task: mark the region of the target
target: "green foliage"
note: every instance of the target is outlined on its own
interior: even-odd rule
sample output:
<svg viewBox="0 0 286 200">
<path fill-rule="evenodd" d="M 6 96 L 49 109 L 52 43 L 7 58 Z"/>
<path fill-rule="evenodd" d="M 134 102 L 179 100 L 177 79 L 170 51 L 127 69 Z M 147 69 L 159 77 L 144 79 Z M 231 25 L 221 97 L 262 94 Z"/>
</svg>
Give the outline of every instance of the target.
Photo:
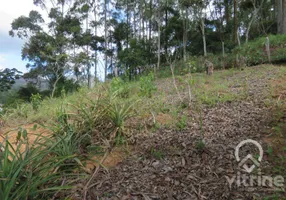
<svg viewBox="0 0 286 200">
<path fill-rule="evenodd" d="M 18 90 L 17 95 L 18 93 L 18 97 L 17 98 L 21 99 L 27 102 L 28 101 L 30 101 L 33 94 L 37 94 L 41 93 L 39 89 L 32 84 L 30 83 L 29 83 L 25 86 L 27 87 L 22 87 Z"/>
<path fill-rule="evenodd" d="M 124 127 L 126 120 L 130 119 L 133 115 L 133 110 L 134 104 L 137 102 L 133 102 L 133 103 L 129 101 L 119 102 L 115 100 L 112 101 L 111 101 L 106 105 L 107 111 L 107 117 L 114 125 L 118 130 L 121 134 L 122 131 L 124 131 Z"/>
<path fill-rule="evenodd" d="M 187 124 L 187 117 L 188 116 L 184 115 L 183 116 L 182 115 L 176 124 L 176 127 L 180 130 L 182 130 L 186 128 Z"/>
<path fill-rule="evenodd" d="M 247 57 L 247 59 L 248 65 L 255 65 L 264 63 L 268 62 L 268 60 L 267 53 L 265 49 L 266 37 L 260 37 L 243 45 L 240 47 L 235 48 L 233 52 Z M 285 46 L 286 42 L 286 35 L 281 35 L 270 35 L 269 37 L 270 45 L 270 49 L 271 61 L 274 62 L 285 61 L 286 57 L 286 50 Z"/>
<path fill-rule="evenodd" d="M 65 160 L 65 166 L 62 167 L 62 169 L 73 169 L 78 166 L 82 166 L 82 163 L 80 159 L 80 151 L 83 140 L 87 137 L 90 139 L 87 134 L 80 137 L 77 133 L 72 130 L 74 129 L 70 129 L 70 130 L 63 134 L 55 134 L 55 136 L 47 141 L 48 145 L 56 144 L 54 148 L 52 149 L 50 153 L 57 156 L 58 157 L 65 157 L 69 158 Z"/>
<path fill-rule="evenodd" d="M 45 143 L 45 138 L 38 137 L 32 147 L 30 147 L 26 139 L 27 133 L 26 131 L 20 131 L 18 135 L 18 144 L 15 149 L 8 140 L 4 140 L 4 151 L 1 152 L 0 173 L 0 192 L 1 200 L 19 199 L 48 199 L 51 194 L 49 193 L 55 191 L 71 188 L 67 186 L 61 186 L 61 174 L 63 171 L 58 171 L 57 168 L 65 165 L 65 161 L 69 157 L 57 157 L 49 156 L 55 145 L 47 146 L 37 145 L 41 140 L 41 143 Z"/>
<path fill-rule="evenodd" d="M 201 151 L 205 149 L 205 145 L 206 146 L 204 141 L 203 140 L 199 140 L 196 144 L 196 146 L 195 146 L 197 150 Z"/>
<path fill-rule="evenodd" d="M 2 92 L 10 90 L 13 84 L 15 84 L 15 80 L 20 78 L 22 73 L 16 69 L 15 68 L 11 69 L 5 68 L 7 69 L 1 70 L 0 71 L 0 92 Z"/>
<path fill-rule="evenodd" d="M 153 157 L 158 160 L 160 160 L 164 158 L 164 153 L 160 150 L 158 150 L 154 147 L 152 147 L 151 150 L 151 152 L 150 152 Z"/>
<path fill-rule="evenodd" d="M 60 97 L 64 96 L 69 93 L 77 92 L 80 87 L 80 85 L 76 82 L 73 81 L 73 80 L 65 78 L 62 78 L 58 83 L 56 87 L 56 88 L 55 92 L 54 97 Z M 51 90 L 49 90 L 49 95 L 51 92 Z"/>
<path fill-rule="evenodd" d="M 36 94 L 32 94 L 31 98 L 30 99 L 32 107 L 34 111 L 38 111 L 39 106 L 41 105 L 42 99 L 41 95 L 38 93 Z"/>
<path fill-rule="evenodd" d="M 268 155 L 272 156 L 273 152 L 273 147 L 269 145 L 268 144 L 267 149 L 266 151 Z"/>
<path fill-rule="evenodd" d="M 122 98 L 127 98 L 129 97 L 131 92 L 130 89 L 129 85 L 128 83 L 123 81 L 121 78 L 117 77 L 116 77 L 111 80 L 111 92 L 116 95 Z"/>
<path fill-rule="evenodd" d="M 17 103 L 13 104 L 13 107 L 4 107 L 4 110 L 6 114 L 7 119 L 8 118 L 14 119 L 18 118 L 22 118 L 26 119 L 28 118 L 28 114 L 30 110 L 32 110 L 31 106 L 32 105 L 28 104 L 21 102 L 22 103 Z"/>
<path fill-rule="evenodd" d="M 145 96 L 151 98 L 154 91 L 156 91 L 156 87 L 153 81 L 154 81 L 154 74 L 150 72 L 148 76 L 143 76 L 141 77 L 139 82 L 140 86 L 140 96 Z"/>
</svg>

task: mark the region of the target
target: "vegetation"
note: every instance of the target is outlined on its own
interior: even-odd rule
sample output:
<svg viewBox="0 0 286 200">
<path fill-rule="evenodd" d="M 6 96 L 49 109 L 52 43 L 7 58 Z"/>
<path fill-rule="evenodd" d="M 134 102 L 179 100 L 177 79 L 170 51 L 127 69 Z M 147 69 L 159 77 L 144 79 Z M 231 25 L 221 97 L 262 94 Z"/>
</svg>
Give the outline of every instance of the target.
<svg viewBox="0 0 286 200">
<path fill-rule="evenodd" d="M 30 71 L 23 76 L 27 79 L 35 79 L 41 77 L 48 81 L 52 96 L 56 94 L 56 89 L 68 81 L 65 77 L 70 74 L 74 75 L 73 82 L 84 84 L 90 88 L 96 80 L 108 79 L 117 76 L 123 77 L 130 80 L 137 79 L 139 74 L 153 72 L 156 78 L 156 71 L 168 70 L 168 61 L 182 60 L 181 64 L 186 67 L 191 63 L 193 72 L 203 72 L 205 59 L 211 60 L 217 69 L 236 67 L 241 65 L 239 57 L 247 55 L 247 63 L 251 65 L 268 62 L 283 60 L 285 55 L 284 51 L 286 21 L 283 14 L 285 5 L 281 0 L 275 2 L 263 0 L 252 0 L 241 2 L 236 0 L 230 1 L 221 1 L 151 0 L 137 0 L 133 2 L 120 0 L 98 0 L 47 1 L 35 0 L 34 4 L 42 9 L 42 12 L 31 11 L 28 16 L 21 16 L 12 22 L 12 28 L 9 34 L 13 37 L 18 37 L 27 40 L 22 50 L 22 58 L 28 61 L 27 67 Z M 102 61 L 104 73 L 99 73 Z M 264 47 L 268 37 L 269 47 Z M 42 15 L 48 13 L 48 18 L 44 19 Z M 98 30 L 103 30 L 102 34 Z M 267 48 L 271 52 L 266 52 Z M 99 57 L 103 56 L 104 60 Z"/>
<path fill-rule="evenodd" d="M 21 72 L 14 68 L 12 69 L 8 69 L 0 70 L 0 92 L 2 92 L 10 90 L 13 84 L 15 84 L 15 80 L 20 78 Z"/>
<path fill-rule="evenodd" d="M 171 188 L 181 194 L 177 199 L 216 197 L 225 195 L 229 200 L 241 193 L 236 188 L 223 194 L 218 192 L 225 192 L 225 183 L 221 186 L 221 180 L 234 164 L 229 161 L 228 149 L 233 149 L 234 140 L 249 137 L 258 137 L 267 144 L 267 160 L 266 173 L 272 169 L 271 173 L 285 175 L 286 153 L 285 116 L 286 66 L 273 66 L 286 61 L 286 21 L 282 15 L 285 5 L 284 0 L 275 1 L 283 10 L 267 0 L 234 1 L 140 0 L 88 0 L 51 1 L 33 0 L 34 4 L 49 14 L 46 20 L 39 11 L 31 11 L 28 16 L 21 16 L 12 22 L 11 36 L 26 39 L 22 51 L 22 58 L 27 61 L 29 72 L 23 75 L 28 84 L 16 90 L 10 90 L 21 73 L 15 69 L 5 69 L 0 72 L 0 99 L 4 104 L 0 112 L 0 140 L 2 147 L 0 154 L 0 199 L 94 199 L 108 196 L 125 195 L 117 188 L 110 188 L 108 184 L 120 184 L 123 179 L 132 182 L 130 176 L 141 177 L 138 171 L 148 171 L 148 183 L 142 178 L 134 178 L 137 188 L 141 185 L 158 182 L 163 183 L 158 190 L 163 196 Z M 111 155 L 119 149 L 128 149 L 133 153 L 120 168 L 113 170 L 107 166 L 111 159 L 114 163 L 117 158 Z M 120 186 L 129 187 L 125 198 L 140 195 L 147 199 L 151 191 L 137 193 L 126 182 Z M 262 190 L 260 197 L 280 199 L 284 194 L 283 189 L 281 194 L 274 192 L 267 197 Z M 43 90 L 39 85 L 44 80 L 48 82 L 48 90 Z M 259 118 L 268 112 L 271 119 Z M 105 72 L 100 73 L 101 62 Z M 110 173 L 117 172 L 115 180 Z M 219 151 L 228 155 L 215 155 Z M 110 175 L 103 174 L 109 169 Z M 188 188 L 190 181 L 195 183 Z M 265 139 L 269 131 L 271 135 Z M 205 183 L 211 183 L 209 188 Z"/>
<path fill-rule="evenodd" d="M 81 183 L 89 185 L 96 175 L 90 175 L 91 171 L 87 168 L 86 164 L 89 159 L 102 164 L 102 159 L 94 160 L 93 155 L 100 155 L 105 152 L 111 152 L 113 148 L 132 143 L 133 138 L 147 129 L 155 134 L 164 127 L 176 131 L 187 131 L 192 123 L 196 121 L 194 116 L 189 114 L 191 110 L 200 115 L 204 107 L 215 107 L 220 103 L 237 102 L 250 98 L 249 91 L 251 91 L 248 81 L 254 80 L 258 78 L 263 79 L 268 76 L 271 66 L 260 66 L 259 73 L 256 68 L 247 68 L 243 71 L 234 69 L 217 72 L 212 76 L 200 73 L 187 74 L 182 76 L 174 76 L 178 86 L 178 91 L 186 103 L 182 103 L 177 95 L 171 77 L 155 81 L 152 74 L 145 77 L 141 77 L 139 81 L 126 82 L 119 78 L 115 78 L 109 83 L 100 83 L 92 89 L 82 88 L 77 92 L 56 98 L 47 97 L 42 99 L 40 94 L 33 94 L 29 102 L 19 103 L 15 106 L 5 107 L 2 117 L 10 126 L 23 124 L 38 123 L 50 133 L 39 135 L 35 141 L 29 141 L 29 132 L 21 129 L 17 137 L 19 141 L 17 146 L 11 144 L 8 140 L 4 141 L 4 156 L 8 157 L 8 163 L 15 163 L 15 169 L 20 171 L 2 174 L 2 179 L 8 178 L 8 174 L 18 174 L 8 183 L 0 183 L 6 186 L 11 185 L 9 190 L 14 191 L 19 188 L 18 196 L 10 197 L 11 193 L 3 185 L 3 194 L 8 195 L 6 198 L 20 199 L 25 197 L 52 198 L 54 194 L 68 197 L 70 193 L 64 190 L 70 190 L 78 180 L 74 177 L 81 177 Z M 195 143 L 195 147 L 201 155 L 208 147 L 204 140 L 204 125 L 200 116 L 199 122 L 200 138 Z M 167 152 L 161 147 L 154 146 L 148 153 L 157 160 L 163 160 Z M 29 181 L 39 179 L 39 182 L 35 182 L 29 189 L 26 185 L 17 185 L 18 179 L 27 181 L 22 183 L 28 185 Z M 278 68 L 274 78 L 278 79 L 286 73 L 285 68 Z M 172 118 L 168 123 L 158 116 L 163 114 Z M 32 169 L 35 167 L 34 173 L 26 175 L 26 169 Z M 271 101 L 267 105 L 271 107 L 281 105 Z M 274 149 L 268 147 L 268 155 L 274 155 Z M 42 162 L 51 164 L 40 166 L 47 166 L 42 169 L 38 167 Z M 190 102 L 188 86 L 190 84 L 192 97 Z M 7 166 L 4 161 L 3 166 L 10 170 L 15 170 Z M 44 173 L 45 179 L 38 178 Z M 156 87 L 159 92 L 154 92 L 154 88 Z M 151 122 L 147 122 L 150 115 Z M 33 129 L 37 132 L 37 125 Z M 97 170 L 93 173 L 98 174 Z"/>
</svg>

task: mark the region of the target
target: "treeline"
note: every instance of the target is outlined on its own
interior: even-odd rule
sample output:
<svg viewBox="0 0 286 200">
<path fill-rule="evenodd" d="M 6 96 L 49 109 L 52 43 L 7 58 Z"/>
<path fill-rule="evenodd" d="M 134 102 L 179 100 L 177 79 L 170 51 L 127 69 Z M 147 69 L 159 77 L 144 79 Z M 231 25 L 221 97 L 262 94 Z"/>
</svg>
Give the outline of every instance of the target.
<svg viewBox="0 0 286 200">
<path fill-rule="evenodd" d="M 39 76 L 48 79 L 53 96 L 58 85 L 64 85 L 67 75 L 73 74 L 77 83 L 86 83 L 90 88 L 95 79 L 108 78 L 123 75 L 131 79 L 146 70 L 161 69 L 168 65 L 169 60 L 178 60 L 189 61 L 192 56 L 212 57 L 216 55 L 224 57 L 219 59 L 225 60 L 225 56 L 249 41 L 259 37 L 265 37 L 271 34 L 286 34 L 286 18 L 283 14 L 286 9 L 286 4 L 281 0 L 211 0 L 207 1 L 197 0 L 49 0 L 34 0 L 34 4 L 42 8 L 42 12 L 31 11 L 29 16 L 21 16 L 13 21 L 10 35 L 28 39 L 22 49 L 22 58 L 28 61 L 27 67 L 31 70 L 23 77 L 36 80 Z M 100 73 L 101 67 L 104 72 Z"/>
</svg>

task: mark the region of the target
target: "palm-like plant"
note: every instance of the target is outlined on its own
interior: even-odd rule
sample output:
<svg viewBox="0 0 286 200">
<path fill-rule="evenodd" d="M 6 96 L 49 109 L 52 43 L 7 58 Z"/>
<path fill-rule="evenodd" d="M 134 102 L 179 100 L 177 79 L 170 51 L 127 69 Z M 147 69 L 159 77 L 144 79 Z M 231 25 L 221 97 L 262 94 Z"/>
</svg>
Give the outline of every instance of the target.
<svg viewBox="0 0 286 200">
<path fill-rule="evenodd" d="M 138 102 L 136 101 L 130 102 L 133 100 L 127 101 L 119 101 L 115 99 L 117 98 L 110 98 L 105 105 L 105 106 L 107 110 L 107 114 L 106 116 L 108 120 L 112 123 L 115 128 L 116 129 L 117 129 L 119 134 L 123 133 L 124 131 L 125 122 L 133 116 L 134 116 L 134 109 L 133 111 L 134 105 Z"/>
<path fill-rule="evenodd" d="M 60 186 L 61 177 L 60 176 L 60 172 L 56 170 L 65 163 L 63 162 L 69 157 L 54 157 L 49 155 L 52 150 L 56 145 L 45 147 L 39 145 L 34 145 L 30 148 L 26 141 L 20 141 L 17 147 L 15 149 L 8 140 L 5 140 L 4 149 L 1 153 L 0 168 L 0 194 L 1 200 L 7 200 L 14 199 L 12 200 L 29 199 L 47 199 L 50 191 L 56 191 L 69 188 L 69 187 Z M 35 142 L 35 144 L 38 142 L 38 138 Z"/>
</svg>

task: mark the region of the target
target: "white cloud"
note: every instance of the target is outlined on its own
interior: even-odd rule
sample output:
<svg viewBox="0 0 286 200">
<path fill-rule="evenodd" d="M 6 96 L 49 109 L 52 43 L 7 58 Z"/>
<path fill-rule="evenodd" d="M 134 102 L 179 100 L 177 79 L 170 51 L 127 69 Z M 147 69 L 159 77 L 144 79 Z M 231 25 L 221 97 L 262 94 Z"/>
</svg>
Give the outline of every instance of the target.
<svg viewBox="0 0 286 200">
<path fill-rule="evenodd" d="M 6 59 L 5 60 L 5 55 L 4 54 L 0 54 L 0 63 L 5 61 Z"/>
<path fill-rule="evenodd" d="M 31 0 L 10 0 L 8 1 L 1 1 L 0 12 L 0 32 L 7 32 L 10 30 L 12 21 L 16 18 L 22 15 L 26 15 L 27 16 L 31 10 L 35 9 L 37 8 L 33 5 L 33 1 Z"/>
<path fill-rule="evenodd" d="M 6 60 L 5 55 L 1 54 L 0 55 L 0 70 L 3 70 L 5 68 L 3 64 L 3 62 L 7 61 Z"/>
</svg>

